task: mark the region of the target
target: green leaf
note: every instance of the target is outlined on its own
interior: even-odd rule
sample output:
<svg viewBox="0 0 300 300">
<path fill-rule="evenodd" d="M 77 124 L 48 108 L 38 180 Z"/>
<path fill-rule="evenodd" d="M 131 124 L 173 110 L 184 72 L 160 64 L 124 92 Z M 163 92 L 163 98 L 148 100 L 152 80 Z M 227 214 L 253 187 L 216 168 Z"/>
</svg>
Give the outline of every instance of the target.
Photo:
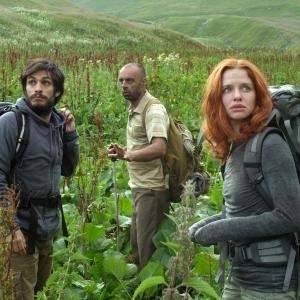
<svg viewBox="0 0 300 300">
<path fill-rule="evenodd" d="M 77 281 L 73 281 L 72 284 L 77 287 L 79 287 L 90 293 L 96 294 L 94 293 L 100 293 L 101 291 L 104 287 L 105 286 L 103 282 L 99 283 L 97 283 L 91 280 L 75 280 Z"/>
<path fill-rule="evenodd" d="M 119 221 L 120 227 L 125 227 L 123 228 L 128 227 L 131 225 L 131 218 L 124 216 L 120 215 L 119 217 Z"/>
<path fill-rule="evenodd" d="M 163 242 L 169 242 L 172 235 L 173 234 L 169 231 L 164 229 L 160 229 L 153 237 L 153 242 L 155 246 L 157 249 L 163 247 Z"/>
<path fill-rule="evenodd" d="M 78 288 L 74 288 L 75 287 L 71 288 L 65 288 L 62 293 L 61 295 L 61 299 L 68 300 L 80 300 L 84 299 L 85 293 L 84 291 Z"/>
<path fill-rule="evenodd" d="M 145 290 L 153 286 L 159 285 L 162 284 L 166 284 L 165 279 L 161 276 L 156 276 L 145 279 L 142 283 L 141 281 L 141 283 L 135 291 L 132 300 L 133 300 L 137 298 L 137 296 L 144 292 Z"/>
<path fill-rule="evenodd" d="M 202 280 L 198 278 L 189 278 L 185 280 L 184 280 L 181 285 L 186 286 L 193 288 L 199 292 L 200 292 L 207 295 L 212 297 L 215 299 L 219 300 L 221 299 L 220 297 L 211 285 L 210 285 L 205 281 Z"/>
<path fill-rule="evenodd" d="M 175 254 L 181 249 L 181 245 L 176 243 L 170 242 L 162 242 L 160 243 L 166 246 L 170 249 L 174 250 Z"/>
<path fill-rule="evenodd" d="M 111 274 L 120 279 L 124 277 L 127 273 L 128 272 L 128 268 L 123 258 L 122 258 L 115 256 L 109 256 L 104 258 L 103 265 L 104 270 L 107 274 Z"/>
<path fill-rule="evenodd" d="M 78 287 L 82 288 L 96 284 L 92 281 L 88 280 L 75 280 L 77 281 L 73 281 L 72 284 Z"/>
<path fill-rule="evenodd" d="M 130 199 L 126 197 L 122 196 L 124 197 L 120 197 L 119 201 L 120 213 L 125 216 L 129 217 L 131 216 L 132 208 L 132 204 Z"/>
<path fill-rule="evenodd" d="M 167 218 L 165 218 L 161 223 L 160 227 L 156 234 L 153 237 L 153 242 L 156 248 L 163 247 L 161 243 L 162 242 L 167 242 L 171 240 L 172 238 L 172 234 L 175 232 L 176 228 L 175 224 L 169 219 Z"/>
<path fill-rule="evenodd" d="M 53 245 L 54 251 L 54 252 L 62 250 L 67 250 L 67 247 L 66 249 L 64 238 L 60 238 L 56 240 Z"/>
<path fill-rule="evenodd" d="M 163 264 L 159 261 L 149 261 L 139 273 L 138 276 L 139 281 L 141 282 L 146 279 L 155 276 L 164 276 L 164 268 Z M 143 298 L 147 299 L 152 299 L 157 293 L 159 289 L 159 286 L 154 286 L 149 288 L 144 292 Z"/>
<path fill-rule="evenodd" d="M 151 258 L 153 260 L 157 260 L 161 262 L 167 269 L 168 267 L 170 258 L 171 258 L 170 252 L 168 249 L 166 252 L 166 248 L 161 247 L 157 249 L 156 249 Z"/>
<path fill-rule="evenodd" d="M 127 264 L 128 271 L 126 275 L 126 278 L 130 278 L 136 275 L 138 271 L 137 270 L 137 266 L 134 264 Z"/>
<path fill-rule="evenodd" d="M 168 218 L 164 218 L 160 225 L 160 229 L 162 229 L 170 232 L 174 232 L 176 230 L 176 226 L 173 221 L 172 221 Z"/>
<path fill-rule="evenodd" d="M 138 276 L 139 280 L 142 281 L 150 277 L 155 276 L 163 276 L 164 272 L 164 267 L 160 261 L 149 261 L 139 273 Z"/>
<path fill-rule="evenodd" d="M 95 225 L 90 223 L 86 223 L 88 224 L 85 224 L 84 235 L 84 239 L 88 241 L 95 241 L 104 236 L 105 234 L 105 230 L 103 226 Z"/>
<path fill-rule="evenodd" d="M 178 227 L 179 226 L 179 222 L 175 217 L 171 215 L 167 215 L 168 218 L 172 221 L 173 221 L 174 224 Z"/>
<path fill-rule="evenodd" d="M 53 253 L 52 257 L 56 257 L 65 255 L 67 253 L 67 249 L 59 249 L 61 250 L 57 250 Z"/>
<path fill-rule="evenodd" d="M 193 266 L 192 273 L 196 276 L 212 276 L 212 273 L 216 273 L 218 269 L 219 265 L 219 261 L 216 257 L 205 252 L 201 252 L 201 253 L 196 254 L 193 260 Z"/>
<path fill-rule="evenodd" d="M 87 262 L 91 260 L 92 259 L 90 259 L 87 257 L 77 252 L 70 257 L 70 261 L 76 261 Z"/>
</svg>

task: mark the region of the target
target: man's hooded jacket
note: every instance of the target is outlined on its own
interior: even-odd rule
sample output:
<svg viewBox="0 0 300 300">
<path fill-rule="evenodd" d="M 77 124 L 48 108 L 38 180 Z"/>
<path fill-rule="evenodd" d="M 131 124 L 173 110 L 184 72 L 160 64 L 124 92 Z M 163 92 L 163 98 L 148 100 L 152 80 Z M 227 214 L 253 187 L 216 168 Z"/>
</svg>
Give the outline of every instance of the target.
<svg viewBox="0 0 300 300">
<path fill-rule="evenodd" d="M 65 118 L 54 108 L 52 113 L 50 123 L 46 122 L 30 109 L 26 103 L 24 98 L 19 98 L 16 104 L 22 112 L 26 113 L 28 117 L 29 135 L 28 144 L 21 158 L 11 170 L 15 152 L 18 135 L 18 128 L 16 118 L 14 112 L 9 112 L 0 117 L 0 187 L 1 203 L 5 205 L 6 186 L 11 183 L 16 186 L 22 200 L 20 208 L 18 208 L 16 218 L 17 225 L 26 232 L 29 228 L 29 223 L 33 212 L 37 218 L 37 238 L 41 240 L 47 240 L 53 238 L 56 233 L 59 224 L 58 207 L 47 207 L 40 205 L 29 203 L 32 211 L 22 204 L 31 199 L 47 199 L 50 197 L 57 197 L 60 193 L 60 176 L 70 176 L 73 172 L 79 160 L 79 139 L 76 131 L 66 132 L 64 129 Z"/>
</svg>

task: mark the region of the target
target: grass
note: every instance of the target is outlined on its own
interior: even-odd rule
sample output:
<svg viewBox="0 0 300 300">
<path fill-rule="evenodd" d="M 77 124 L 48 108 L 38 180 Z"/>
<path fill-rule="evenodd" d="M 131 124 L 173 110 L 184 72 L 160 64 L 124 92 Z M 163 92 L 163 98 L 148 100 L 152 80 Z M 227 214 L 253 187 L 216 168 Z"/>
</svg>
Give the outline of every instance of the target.
<svg viewBox="0 0 300 300">
<path fill-rule="evenodd" d="M 204 48 L 201 44 L 180 34 L 155 28 L 147 28 L 143 25 L 135 25 L 129 22 L 83 10 L 73 5 L 67 1 L 45 1 L 41 2 L 35 1 L 6 1 L 0 0 L 0 6 L 2 13 L 0 17 L 0 42 L 7 50 L 15 48 L 17 46 L 25 51 L 29 49 L 36 51 L 43 49 L 47 52 L 56 51 L 62 52 L 66 51 L 85 52 L 114 51 L 121 49 L 129 49 L 133 52 L 139 52 L 149 50 L 163 51 L 169 49 L 180 49 L 183 43 L 194 49 Z"/>
<path fill-rule="evenodd" d="M 234 0 L 229 2 L 221 0 L 198 0 L 176 1 L 167 0 L 157 1 L 133 0 L 129 1 L 115 0 L 110 1 L 102 0 L 77 0 L 76 4 L 80 6 L 130 20 L 135 20 L 139 22 L 147 22 L 156 26 L 162 26 L 189 35 L 206 44 L 216 46 L 223 48 L 271 48 L 296 50 L 299 46 L 300 38 L 299 30 L 300 26 L 300 3 L 293 0 L 288 0 L 283 2 L 278 0 L 267 0 L 263 1 L 257 0 Z"/>
<path fill-rule="evenodd" d="M 35 8 L 38 9 L 56 11 L 56 12 L 61 11 L 65 11 L 69 10 L 74 11 L 80 11 L 80 9 L 72 4 L 70 1 L 66 0 L 41 1 L 35 0 L 21 1 L 17 0 L 0 0 L 0 4 L 3 8 L 14 7 L 22 7 L 29 9 Z"/>
</svg>

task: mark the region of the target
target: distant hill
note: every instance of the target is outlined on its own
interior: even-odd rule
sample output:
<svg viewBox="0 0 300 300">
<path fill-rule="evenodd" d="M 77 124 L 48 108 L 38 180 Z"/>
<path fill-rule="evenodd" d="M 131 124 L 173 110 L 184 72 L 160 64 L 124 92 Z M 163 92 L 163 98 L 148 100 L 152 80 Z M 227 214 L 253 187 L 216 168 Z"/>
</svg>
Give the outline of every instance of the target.
<svg viewBox="0 0 300 300">
<path fill-rule="evenodd" d="M 65 0 L 46 0 L 42 1 L 34 0 L 0 0 L 0 48 L 5 50 L 22 49 L 26 50 L 43 49 L 46 51 L 91 52 L 107 50 L 111 51 L 116 50 L 121 50 L 135 52 L 142 52 L 148 50 L 165 51 L 169 49 L 181 49 L 183 44 L 187 45 L 191 48 L 204 48 L 200 43 L 175 32 L 152 28 L 145 27 L 145 25 L 130 22 L 88 11 L 75 5 L 69 1 Z"/>
<path fill-rule="evenodd" d="M 189 35 L 206 44 L 226 48 L 271 48 L 300 50 L 300 1 L 296 0 L 233 0 L 229 1 L 219 0 L 154 0 L 150 1 L 146 0 L 68 0 L 82 7 L 83 7 L 129 20 L 151 24 L 157 27 L 161 27 L 168 28 Z"/>
</svg>

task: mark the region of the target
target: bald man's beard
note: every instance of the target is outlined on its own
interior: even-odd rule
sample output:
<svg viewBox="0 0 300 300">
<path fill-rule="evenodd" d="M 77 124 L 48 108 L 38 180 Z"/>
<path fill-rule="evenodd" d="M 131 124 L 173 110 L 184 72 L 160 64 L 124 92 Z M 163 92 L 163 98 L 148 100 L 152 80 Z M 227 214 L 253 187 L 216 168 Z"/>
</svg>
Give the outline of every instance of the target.
<svg viewBox="0 0 300 300">
<path fill-rule="evenodd" d="M 126 91 L 123 91 L 122 94 L 125 99 L 131 102 L 137 101 L 137 100 L 141 98 L 142 94 L 140 91 L 134 91 L 130 93 L 126 93 Z"/>
</svg>

